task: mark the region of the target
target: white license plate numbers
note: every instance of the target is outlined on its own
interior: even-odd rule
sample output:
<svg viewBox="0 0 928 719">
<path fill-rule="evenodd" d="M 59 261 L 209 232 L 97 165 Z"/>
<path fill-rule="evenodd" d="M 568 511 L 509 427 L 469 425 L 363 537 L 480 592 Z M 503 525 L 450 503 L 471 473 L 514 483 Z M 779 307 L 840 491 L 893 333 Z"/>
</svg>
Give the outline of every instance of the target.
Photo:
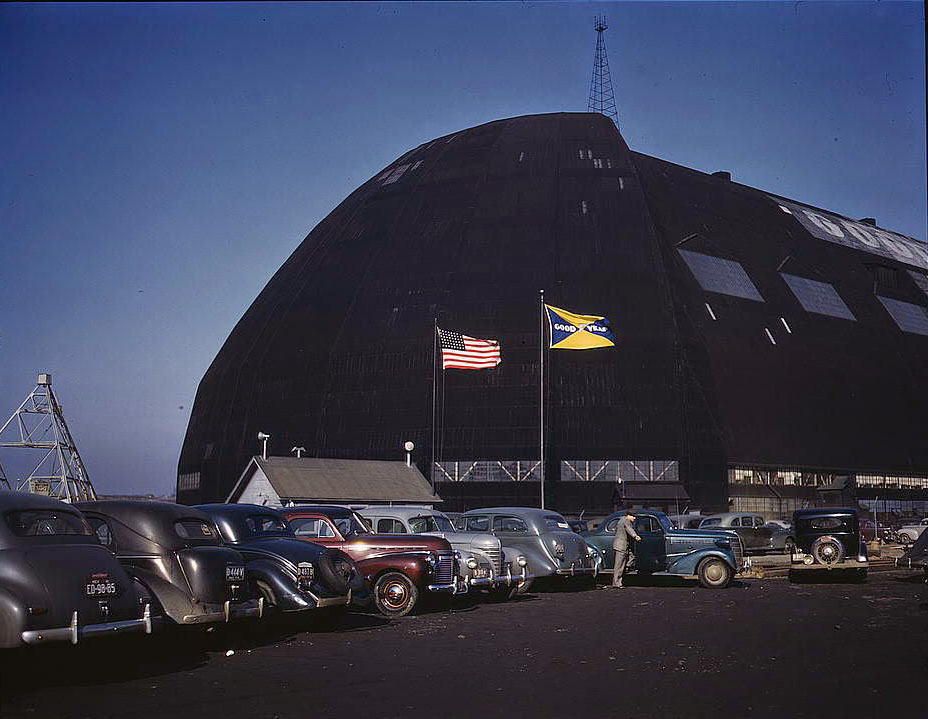
<svg viewBox="0 0 928 719">
<path fill-rule="evenodd" d="M 227 581 L 240 581 L 244 579 L 245 570 L 244 566 L 226 566 L 226 577 Z"/>
<path fill-rule="evenodd" d="M 479 567 L 473 570 L 473 574 L 474 578 L 487 578 L 490 576 L 490 572 L 489 568 Z"/>
<path fill-rule="evenodd" d="M 88 597 L 104 597 L 115 596 L 118 591 L 117 585 L 114 581 L 107 579 L 90 579 L 85 586 L 85 592 Z"/>
</svg>

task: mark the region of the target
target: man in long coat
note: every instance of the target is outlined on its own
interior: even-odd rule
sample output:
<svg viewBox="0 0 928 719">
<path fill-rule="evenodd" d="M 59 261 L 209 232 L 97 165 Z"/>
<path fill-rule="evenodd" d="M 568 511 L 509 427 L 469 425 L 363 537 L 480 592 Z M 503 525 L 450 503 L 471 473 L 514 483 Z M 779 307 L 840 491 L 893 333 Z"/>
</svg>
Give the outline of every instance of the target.
<svg viewBox="0 0 928 719">
<path fill-rule="evenodd" d="M 622 579 L 631 555 L 629 540 L 641 541 L 641 537 L 637 533 L 634 528 L 636 517 L 630 509 L 617 523 L 612 547 L 615 551 L 615 559 L 612 588 L 623 588 Z"/>
</svg>

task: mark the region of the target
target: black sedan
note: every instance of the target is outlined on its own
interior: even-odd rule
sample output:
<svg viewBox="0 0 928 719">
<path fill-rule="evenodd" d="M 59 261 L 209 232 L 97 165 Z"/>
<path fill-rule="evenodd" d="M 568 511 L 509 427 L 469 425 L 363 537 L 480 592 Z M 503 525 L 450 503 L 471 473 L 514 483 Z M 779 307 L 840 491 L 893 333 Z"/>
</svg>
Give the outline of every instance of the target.
<svg viewBox="0 0 928 719">
<path fill-rule="evenodd" d="M 236 550 L 223 546 L 210 518 L 195 508 L 171 503 L 140 501 L 95 501 L 78 504 L 102 544 L 111 550 L 120 562 L 153 596 L 156 616 L 178 625 L 199 625 L 250 617 L 260 617 L 263 612 L 263 600 L 251 592 L 245 576 L 245 560 Z"/>
<path fill-rule="evenodd" d="M 275 509 L 249 504 L 208 504 L 197 506 L 211 518 L 224 544 L 239 551 L 245 559 L 247 577 L 268 606 L 284 612 L 297 612 L 328 606 L 364 605 L 370 602 L 370 592 L 354 561 L 340 550 L 323 547 L 297 539 L 283 517 Z"/>
<path fill-rule="evenodd" d="M 19 492 L 0 491 L 0 648 L 55 642 L 77 643 L 87 638 L 109 636 L 129 632 L 151 633 L 151 615 L 149 601 L 143 589 L 129 577 L 111 553 L 100 544 L 84 517 L 72 507 L 55 499 Z"/>
</svg>

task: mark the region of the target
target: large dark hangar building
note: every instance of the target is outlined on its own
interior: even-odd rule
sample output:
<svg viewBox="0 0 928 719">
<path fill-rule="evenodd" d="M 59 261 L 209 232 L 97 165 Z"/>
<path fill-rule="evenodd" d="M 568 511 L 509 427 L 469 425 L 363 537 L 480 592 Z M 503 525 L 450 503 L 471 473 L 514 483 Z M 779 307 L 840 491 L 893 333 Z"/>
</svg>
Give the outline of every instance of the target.
<svg viewBox="0 0 928 719">
<path fill-rule="evenodd" d="M 733 182 L 725 172 L 709 175 L 630 151 L 612 121 L 596 113 L 558 113 L 500 120 L 436 139 L 410 151 L 358 188 L 315 228 L 280 268 L 234 329 L 200 383 L 179 463 L 177 499 L 188 503 L 224 499 L 258 447 L 257 431 L 270 433 L 272 455 L 302 445 L 311 457 L 397 459 L 407 439 L 415 443 L 414 459 L 450 508 L 539 502 L 539 288 L 552 305 L 611 319 L 616 348 L 546 353 L 546 504 L 566 512 L 604 512 L 621 502 L 718 510 L 732 506 L 778 516 L 815 499 L 817 490 L 845 485 L 864 503 L 877 497 L 899 511 L 928 510 L 928 253 L 924 244 L 864 220 L 854 220 Z M 438 440 L 432 448 L 433 320 L 443 328 L 500 341 L 503 362 L 495 369 L 476 372 L 447 370 L 439 380 Z"/>
</svg>

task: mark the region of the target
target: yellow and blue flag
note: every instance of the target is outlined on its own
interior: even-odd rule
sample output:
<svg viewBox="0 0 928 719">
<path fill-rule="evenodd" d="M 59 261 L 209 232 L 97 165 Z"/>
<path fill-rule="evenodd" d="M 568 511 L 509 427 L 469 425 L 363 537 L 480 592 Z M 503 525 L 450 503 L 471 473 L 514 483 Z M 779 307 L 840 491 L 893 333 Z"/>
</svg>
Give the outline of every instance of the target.
<svg viewBox="0 0 928 719">
<path fill-rule="evenodd" d="M 582 315 L 545 304 L 549 322 L 550 334 L 550 349 L 567 349 L 580 350 L 615 346 L 615 339 L 611 330 L 608 326 L 609 321 L 602 316 Z"/>
</svg>

